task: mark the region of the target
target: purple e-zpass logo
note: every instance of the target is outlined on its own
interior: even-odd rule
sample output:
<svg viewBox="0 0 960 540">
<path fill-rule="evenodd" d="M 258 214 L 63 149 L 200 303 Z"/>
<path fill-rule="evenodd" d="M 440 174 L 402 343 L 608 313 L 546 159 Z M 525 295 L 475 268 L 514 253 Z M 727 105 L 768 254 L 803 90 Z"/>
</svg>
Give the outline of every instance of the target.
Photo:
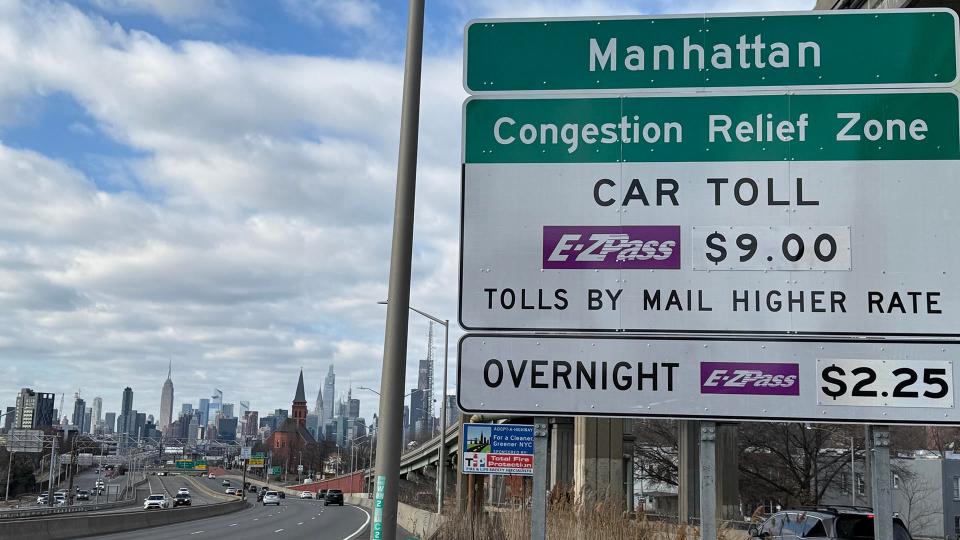
<svg viewBox="0 0 960 540">
<path fill-rule="evenodd" d="M 680 226 L 543 226 L 543 269 L 680 269 Z"/>
<path fill-rule="evenodd" d="M 741 394 L 764 395 L 799 395 L 799 369 L 797 363 L 753 363 L 731 362 L 700 362 L 701 394 Z"/>
</svg>

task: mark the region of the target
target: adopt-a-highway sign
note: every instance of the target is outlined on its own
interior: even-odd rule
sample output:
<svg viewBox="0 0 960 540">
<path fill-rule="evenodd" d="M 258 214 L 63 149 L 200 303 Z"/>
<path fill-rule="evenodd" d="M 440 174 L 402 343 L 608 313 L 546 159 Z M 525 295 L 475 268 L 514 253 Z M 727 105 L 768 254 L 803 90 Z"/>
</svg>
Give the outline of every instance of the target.
<svg viewBox="0 0 960 540">
<path fill-rule="evenodd" d="M 461 457 L 461 470 L 467 474 L 487 474 L 532 476 L 534 459 L 533 441 L 534 433 L 533 426 L 524 424 L 489 424 L 467 423 L 463 425 Z"/>
</svg>

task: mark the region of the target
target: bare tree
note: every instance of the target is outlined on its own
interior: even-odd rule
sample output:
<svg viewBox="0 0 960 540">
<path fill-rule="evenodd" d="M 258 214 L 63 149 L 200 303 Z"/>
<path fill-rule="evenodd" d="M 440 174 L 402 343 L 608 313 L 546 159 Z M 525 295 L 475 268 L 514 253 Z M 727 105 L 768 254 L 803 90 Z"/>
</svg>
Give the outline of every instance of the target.
<svg viewBox="0 0 960 540">
<path fill-rule="evenodd" d="M 634 432 L 635 438 L 633 454 L 636 465 L 634 475 L 637 480 L 647 479 L 658 483 L 675 486 L 678 484 L 678 443 L 677 422 L 668 420 L 639 420 L 634 423 Z"/>
<path fill-rule="evenodd" d="M 899 476 L 899 481 L 898 485 L 899 497 L 903 502 L 903 511 L 900 515 L 909 530 L 916 534 L 920 534 L 920 531 L 934 524 L 939 515 L 937 508 L 937 491 L 926 478 L 913 474 L 905 473 Z"/>
</svg>

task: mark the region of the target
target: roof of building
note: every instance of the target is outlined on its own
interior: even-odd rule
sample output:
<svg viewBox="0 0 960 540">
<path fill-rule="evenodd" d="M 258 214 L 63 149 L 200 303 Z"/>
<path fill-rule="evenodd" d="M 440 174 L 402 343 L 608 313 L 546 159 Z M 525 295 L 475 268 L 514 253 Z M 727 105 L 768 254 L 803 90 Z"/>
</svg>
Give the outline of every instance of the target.
<svg viewBox="0 0 960 540">
<path fill-rule="evenodd" d="M 281 426 L 280 426 L 272 433 L 284 433 L 299 434 L 306 443 L 314 443 L 316 441 L 312 434 L 303 426 L 298 423 L 296 419 L 286 419 Z M 273 434 L 271 434 L 271 439 L 273 438 Z"/>
</svg>

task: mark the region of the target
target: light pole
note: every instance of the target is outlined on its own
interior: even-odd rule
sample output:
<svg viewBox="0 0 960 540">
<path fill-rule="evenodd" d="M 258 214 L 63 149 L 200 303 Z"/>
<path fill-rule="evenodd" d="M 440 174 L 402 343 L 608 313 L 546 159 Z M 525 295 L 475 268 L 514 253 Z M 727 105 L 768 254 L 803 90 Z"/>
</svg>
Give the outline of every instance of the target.
<svg viewBox="0 0 960 540">
<path fill-rule="evenodd" d="M 439 431 L 438 458 L 437 491 L 438 495 L 437 510 L 438 515 L 442 512 L 445 488 L 445 469 L 446 449 L 445 440 L 447 417 L 447 401 L 446 396 L 448 380 L 448 361 L 449 339 L 449 320 L 442 320 L 425 312 L 408 305 L 409 309 L 444 327 L 445 336 L 444 343 L 444 355 L 443 386 L 441 394 L 441 426 Z M 378 304 L 388 305 L 388 301 L 381 301 Z"/>
<path fill-rule="evenodd" d="M 850 464 L 851 484 L 850 488 L 851 492 L 851 506 L 856 506 L 856 486 L 855 461 L 855 439 L 852 435 L 849 437 L 850 443 Z M 835 432 L 821 428 L 815 427 L 806 422 L 805 427 L 808 430 L 812 430 L 823 431 L 833 435 Z M 818 456 L 814 456 L 814 466 L 816 472 L 817 468 Z M 815 504 L 819 498 L 817 493 L 815 493 Z M 817 480 L 815 472 L 815 484 Z"/>
</svg>

